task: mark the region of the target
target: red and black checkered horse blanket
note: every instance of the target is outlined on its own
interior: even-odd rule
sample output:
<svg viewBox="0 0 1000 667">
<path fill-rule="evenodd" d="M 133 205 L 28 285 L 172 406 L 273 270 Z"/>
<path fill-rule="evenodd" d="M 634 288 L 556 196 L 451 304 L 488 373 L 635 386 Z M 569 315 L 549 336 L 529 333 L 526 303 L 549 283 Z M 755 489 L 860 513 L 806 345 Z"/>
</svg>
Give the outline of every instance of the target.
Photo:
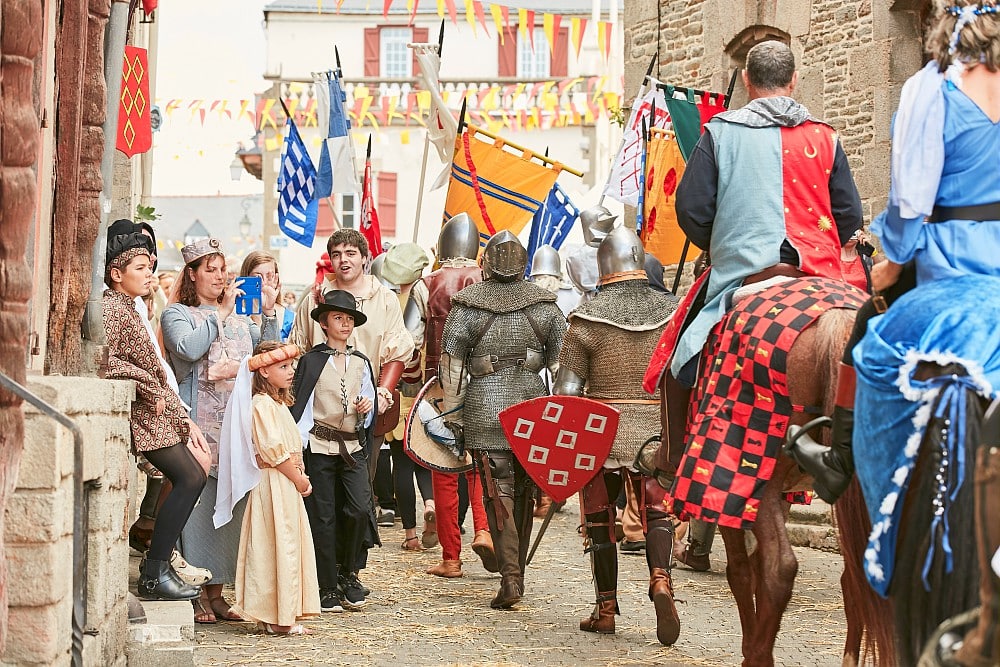
<svg viewBox="0 0 1000 667">
<path fill-rule="evenodd" d="M 673 489 L 673 510 L 681 519 L 700 519 L 733 528 L 749 528 L 755 520 L 764 486 L 771 478 L 791 414 L 795 409 L 788 397 L 786 368 L 788 352 L 798 335 L 829 309 L 840 308 L 858 309 L 868 296 L 846 283 L 810 276 L 765 289 L 728 313 L 712 332 L 705 346 L 689 415 L 687 445 Z"/>
</svg>

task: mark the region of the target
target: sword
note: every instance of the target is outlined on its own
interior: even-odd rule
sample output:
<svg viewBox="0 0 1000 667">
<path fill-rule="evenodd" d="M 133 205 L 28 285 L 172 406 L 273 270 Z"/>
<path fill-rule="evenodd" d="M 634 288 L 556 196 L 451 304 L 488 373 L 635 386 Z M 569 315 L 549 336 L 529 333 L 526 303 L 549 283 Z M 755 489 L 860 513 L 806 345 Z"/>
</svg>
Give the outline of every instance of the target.
<svg viewBox="0 0 1000 667">
<path fill-rule="evenodd" d="M 550 505 L 533 543 L 530 549 L 526 559 L 525 567 L 531 563 L 533 556 L 536 551 L 543 536 L 553 516 L 562 504 L 553 501 Z"/>
</svg>

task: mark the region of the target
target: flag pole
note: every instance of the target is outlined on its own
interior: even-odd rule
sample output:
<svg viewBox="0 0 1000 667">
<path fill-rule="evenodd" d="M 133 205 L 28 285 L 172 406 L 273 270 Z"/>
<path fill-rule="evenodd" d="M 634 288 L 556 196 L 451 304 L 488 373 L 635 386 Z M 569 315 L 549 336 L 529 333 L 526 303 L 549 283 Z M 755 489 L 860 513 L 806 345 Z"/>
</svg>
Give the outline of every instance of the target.
<svg viewBox="0 0 1000 667">
<path fill-rule="evenodd" d="M 654 54 L 651 58 L 645 74 L 636 95 L 636 99 L 641 97 L 646 83 L 651 76 L 657 60 L 658 54 Z M 605 192 L 610 181 L 613 169 L 610 169 L 599 199 L 598 206 L 601 206 L 606 197 Z M 613 155 L 613 160 L 616 159 L 625 143 L 624 133 L 618 148 Z"/>
<path fill-rule="evenodd" d="M 417 198 L 412 238 L 412 243 L 417 243 L 422 209 L 422 203 L 425 186 L 426 174 L 430 142 L 429 135 L 430 131 L 428 127 L 425 131 L 425 136 Z M 444 33 L 445 21 L 442 19 L 439 31 L 438 44 L 438 57 L 442 53 Z"/>
<path fill-rule="evenodd" d="M 579 177 L 583 176 L 582 172 L 557 162 L 530 149 L 509 141 L 498 135 L 480 127 L 469 125 L 470 130 L 475 133 L 482 134 L 495 140 L 501 140 L 505 145 L 522 152 L 527 153 L 546 164 L 554 165 L 559 163 L 562 170 Z M 461 131 L 463 125 L 460 121 L 459 130 Z"/>
</svg>

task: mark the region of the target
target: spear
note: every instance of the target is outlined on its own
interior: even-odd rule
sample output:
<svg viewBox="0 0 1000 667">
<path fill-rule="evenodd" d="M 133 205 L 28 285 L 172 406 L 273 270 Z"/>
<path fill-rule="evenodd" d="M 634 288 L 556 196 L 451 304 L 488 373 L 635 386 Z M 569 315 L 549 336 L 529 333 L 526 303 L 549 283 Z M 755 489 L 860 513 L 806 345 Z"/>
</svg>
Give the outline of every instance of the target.
<svg viewBox="0 0 1000 667">
<path fill-rule="evenodd" d="M 642 82 L 637 92 L 636 99 L 641 99 L 646 83 L 650 77 L 656 64 L 657 54 L 654 54 L 651 58 Z M 602 205 L 606 196 L 604 192 L 607 188 L 613 173 L 613 164 L 610 170 L 599 200 L 598 206 Z M 626 141 L 624 135 L 619 146 L 612 159 L 616 159 Z"/>
<path fill-rule="evenodd" d="M 646 120 L 644 117 L 641 121 L 641 148 L 640 163 L 639 188 L 636 217 L 636 234 L 641 236 L 643 224 L 645 193 L 647 151 L 648 133 Z M 651 117 L 650 123 L 655 122 L 655 119 Z M 651 110 L 655 115 L 655 106 Z"/>
</svg>

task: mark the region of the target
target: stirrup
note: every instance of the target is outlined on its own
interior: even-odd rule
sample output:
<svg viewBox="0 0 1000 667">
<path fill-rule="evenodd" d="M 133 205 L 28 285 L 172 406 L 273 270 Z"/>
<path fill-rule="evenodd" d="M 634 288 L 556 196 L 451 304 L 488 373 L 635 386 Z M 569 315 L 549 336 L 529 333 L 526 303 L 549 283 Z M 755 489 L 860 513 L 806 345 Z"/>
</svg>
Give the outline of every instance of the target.
<svg viewBox="0 0 1000 667">
<path fill-rule="evenodd" d="M 797 445 L 799 439 L 805 435 L 812 437 L 811 432 L 819 428 L 828 428 L 832 427 L 833 421 L 829 416 L 822 416 L 812 420 L 801 426 L 790 425 L 787 430 L 786 439 L 783 449 L 786 454 L 791 456 Z"/>
</svg>

